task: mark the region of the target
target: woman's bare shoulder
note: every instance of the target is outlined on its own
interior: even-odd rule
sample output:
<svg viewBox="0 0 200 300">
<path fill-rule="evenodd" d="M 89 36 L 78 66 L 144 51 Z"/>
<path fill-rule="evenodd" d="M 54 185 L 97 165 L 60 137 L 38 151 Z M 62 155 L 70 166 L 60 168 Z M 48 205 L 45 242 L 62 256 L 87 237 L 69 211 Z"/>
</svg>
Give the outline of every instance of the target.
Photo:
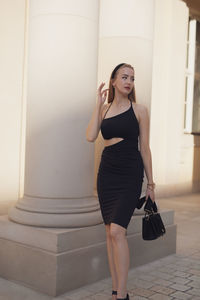
<svg viewBox="0 0 200 300">
<path fill-rule="evenodd" d="M 147 106 L 143 104 L 139 104 L 139 109 L 140 115 L 144 117 L 144 118 L 148 116 L 148 110 Z"/>
<path fill-rule="evenodd" d="M 147 106 L 143 104 L 139 103 L 135 103 L 136 108 L 141 111 L 145 111 L 143 110 L 147 109 Z"/>
<path fill-rule="evenodd" d="M 146 115 L 148 111 L 146 106 L 143 104 L 138 103 L 134 103 L 135 113 L 138 120 L 139 122 L 142 118 L 142 117 Z"/>
</svg>

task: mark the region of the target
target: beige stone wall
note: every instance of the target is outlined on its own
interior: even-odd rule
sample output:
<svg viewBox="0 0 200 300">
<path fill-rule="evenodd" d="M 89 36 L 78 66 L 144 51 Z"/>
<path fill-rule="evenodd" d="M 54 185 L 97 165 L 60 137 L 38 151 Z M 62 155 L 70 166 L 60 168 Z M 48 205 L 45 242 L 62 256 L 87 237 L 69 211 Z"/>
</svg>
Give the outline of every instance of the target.
<svg viewBox="0 0 200 300">
<path fill-rule="evenodd" d="M 165 196 L 193 191 L 200 188 L 200 178 L 198 172 L 194 171 L 199 166 L 200 161 L 195 154 L 199 149 L 198 142 L 194 145 L 194 136 L 183 132 L 184 120 L 185 79 L 187 30 L 189 11 L 184 2 L 176 0 L 177 1 L 169 0 L 164 2 L 157 0 L 155 8 L 155 25 L 154 48 L 152 91 L 151 114 L 151 146 L 153 157 L 153 164 L 155 179 L 158 185 L 158 194 Z"/>
</svg>

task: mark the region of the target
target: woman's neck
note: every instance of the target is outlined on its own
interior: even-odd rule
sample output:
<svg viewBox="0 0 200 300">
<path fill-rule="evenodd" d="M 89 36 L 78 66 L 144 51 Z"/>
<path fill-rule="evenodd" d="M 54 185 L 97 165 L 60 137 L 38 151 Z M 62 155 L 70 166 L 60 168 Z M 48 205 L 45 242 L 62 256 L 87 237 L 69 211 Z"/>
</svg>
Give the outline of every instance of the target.
<svg viewBox="0 0 200 300">
<path fill-rule="evenodd" d="M 117 107 L 123 107 L 127 105 L 125 104 L 127 104 L 131 101 L 126 97 L 122 98 L 120 95 L 120 97 L 116 97 L 116 95 L 113 100 L 113 104 Z"/>
</svg>

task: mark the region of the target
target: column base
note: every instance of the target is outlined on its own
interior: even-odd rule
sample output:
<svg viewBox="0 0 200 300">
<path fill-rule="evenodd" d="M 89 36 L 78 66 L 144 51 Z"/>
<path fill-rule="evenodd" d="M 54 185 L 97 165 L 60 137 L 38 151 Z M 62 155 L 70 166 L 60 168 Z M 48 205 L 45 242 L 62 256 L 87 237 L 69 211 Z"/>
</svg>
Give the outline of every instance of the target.
<svg viewBox="0 0 200 300">
<path fill-rule="evenodd" d="M 11 221 L 21 224 L 26 225 L 53 228 L 75 228 L 91 226 L 99 224 L 103 222 L 101 216 L 100 211 L 90 212 L 91 213 L 71 214 L 58 214 L 38 213 L 30 212 L 19 209 L 15 207 L 11 207 L 8 211 L 8 216 Z"/>
<path fill-rule="evenodd" d="M 1 251 L 0 260 L 0 276 L 6 279 L 52 296 L 57 296 L 66 293 L 66 292 L 111 276 L 108 267 L 106 243 L 106 236 L 104 224 L 82 228 L 70 229 L 33 227 L 14 223 L 9 221 L 8 216 L 0 216 L 0 247 Z M 176 252 L 176 225 L 173 224 L 174 214 L 173 210 L 163 210 L 161 213 L 163 221 L 166 227 L 166 234 L 162 237 L 153 241 L 143 241 L 141 234 L 142 215 L 133 216 L 128 228 L 127 236 L 130 252 L 130 266 L 134 267 L 148 263 Z"/>
<path fill-rule="evenodd" d="M 8 216 L 11 221 L 22 224 L 27 225 L 43 227 L 64 228 L 75 228 L 91 226 L 99 224 L 103 222 L 98 201 L 97 202 L 97 198 L 93 197 L 77 199 L 50 199 L 46 198 L 42 199 L 31 197 L 26 196 L 22 198 L 14 205 L 8 210 Z"/>
</svg>

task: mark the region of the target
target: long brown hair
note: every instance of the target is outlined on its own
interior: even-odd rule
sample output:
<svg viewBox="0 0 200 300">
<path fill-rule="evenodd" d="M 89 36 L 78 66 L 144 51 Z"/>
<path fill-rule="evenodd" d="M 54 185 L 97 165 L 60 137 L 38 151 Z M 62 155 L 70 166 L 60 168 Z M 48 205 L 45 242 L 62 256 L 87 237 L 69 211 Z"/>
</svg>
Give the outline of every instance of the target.
<svg viewBox="0 0 200 300">
<path fill-rule="evenodd" d="M 112 102 L 114 98 L 115 94 L 115 90 L 112 84 L 113 79 L 115 79 L 117 75 L 119 69 L 123 67 L 128 67 L 134 70 L 134 69 L 130 64 L 122 63 L 118 65 L 117 65 L 112 72 L 110 77 L 109 86 L 108 99 L 108 103 Z M 133 88 L 129 94 L 128 95 L 129 100 L 131 100 L 131 101 L 136 103 L 135 86 L 133 86 Z"/>
</svg>

